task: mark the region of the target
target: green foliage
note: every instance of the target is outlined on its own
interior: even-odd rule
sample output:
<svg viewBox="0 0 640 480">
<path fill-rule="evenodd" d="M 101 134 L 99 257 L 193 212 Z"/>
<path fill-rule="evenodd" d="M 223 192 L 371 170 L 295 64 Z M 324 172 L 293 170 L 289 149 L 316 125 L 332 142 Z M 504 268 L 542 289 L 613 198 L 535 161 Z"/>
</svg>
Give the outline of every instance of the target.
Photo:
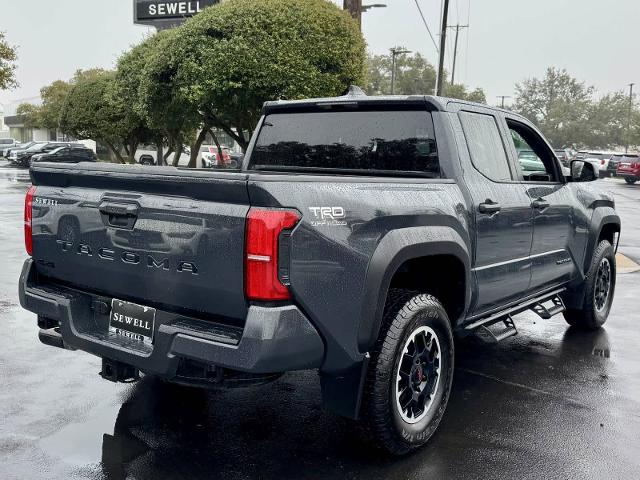
<svg viewBox="0 0 640 480">
<path fill-rule="evenodd" d="M 435 89 L 437 72 L 435 67 L 430 63 L 419 53 L 414 53 L 413 55 L 403 54 L 396 56 L 396 66 L 395 93 L 400 95 L 427 94 L 433 94 Z M 371 95 L 387 95 L 391 93 L 392 65 L 392 54 L 372 55 L 368 57 L 368 78 L 367 93 Z M 480 88 L 471 91 L 463 84 L 452 85 L 447 82 L 444 89 L 444 95 L 448 97 L 477 102 L 486 103 L 486 97 L 484 91 Z"/>
<path fill-rule="evenodd" d="M 77 79 L 74 83 L 64 103 L 61 114 L 60 126 L 63 131 L 79 139 L 92 139 L 104 142 L 119 160 L 124 163 L 121 153 L 121 148 L 129 146 L 135 140 L 136 123 L 130 107 L 118 94 L 115 79 L 115 72 L 97 72 L 93 75 Z"/>
<path fill-rule="evenodd" d="M 14 88 L 18 86 L 18 83 L 15 77 L 15 68 L 16 70 L 15 62 L 17 59 L 17 53 L 16 48 L 12 46 L 6 41 L 4 32 L 0 32 L 0 91 Z"/>
<path fill-rule="evenodd" d="M 54 129 L 59 128 L 62 109 L 66 100 L 67 96 L 72 89 L 74 84 L 81 80 L 94 78 L 103 74 L 106 71 L 102 69 L 91 69 L 87 70 L 78 70 L 70 81 L 57 80 L 46 86 L 40 90 L 40 96 L 42 101 L 41 105 L 37 106 L 32 104 L 23 104 L 18 107 L 17 113 L 25 116 L 25 125 L 30 128 L 39 128 Z"/>
<path fill-rule="evenodd" d="M 584 148 L 614 149 L 624 145 L 628 142 L 632 145 L 640 145 L 640 112 L 635 104 L 631 113 L 631 127 L 629 133 L 626 128 L 629 115 L 629 96 L 623 92 L 608 94 L 594 101 L 594 88 L 570 76 L 567 71 L 549 67 L 542 79 L 533 78 L 516 85 L 516 98 L 513 109 L 528 118 L 536 124 L 554 146 L 574 145 Z"/>
<path fill-rule="evenodd" d="M 416 94 L 431 94 L 435 91 L 436 77 L 436 68 L 418 53 L 411 55 L 403 54 L 396 56 L 396 70 L 395 93 L 407 95 Z M 374 55 L 368 57 L 368 79 L 367 94 L 372 95 L 387 95 L 391 93 L 392 55 Z"/>
<path fill-rule="evenodd" d="M 167 119 L 170 112 L 178 112 L 177 118 L 185 129 L 191 129 L 195 126 L 218 127 L 230 135 L 244 148 L 248 145 L 249 137 L 259 118 L 263 103 L 268 100 L 340 95 L 350 84 L 363 82 L 365 44 L 356 24 L 351 17 L 327 0 L 230 0 L 205 10 L 160 40 L 145 71 L 146 78 L 140 90 L 150 119 Z M 195 120 L 190 116 L 194 113 L 200 116 Z"/>
<path fill-rule="evenodd" d="M 569 139 L 577 144 L 583 144 L 587 142 L 585 127 L 588 121 L 593 89 L 573 78 L 564 70 L 548 68 L 543 79 L 531 78 L 516 85 L 516 99 L 514 105 L 514 110 L 536 123 L 541 130 L 553 145 L 561 145 Z"/>
<path fill-rule="evenodd" d="M 29 128 L 39 128 L 41 124 L 40 113 L 40 107 L 36 105 L 29 103 L 23 103 L 18 106 L 16 110 L 16 114 L 24 117 L 24 125 Z"/>
<path fill-rule="evenodd" d="M 444 88 L 444 95 L 447 97 L 463 100 L 481 103 L 486 103 L 486 96 L 484 90 L 481 88 L 477 88 L 473 90 L 469 91 L 465 85 L 461 84 L 454 84 L 456 85 L 447 84 Z"/>
</svg>

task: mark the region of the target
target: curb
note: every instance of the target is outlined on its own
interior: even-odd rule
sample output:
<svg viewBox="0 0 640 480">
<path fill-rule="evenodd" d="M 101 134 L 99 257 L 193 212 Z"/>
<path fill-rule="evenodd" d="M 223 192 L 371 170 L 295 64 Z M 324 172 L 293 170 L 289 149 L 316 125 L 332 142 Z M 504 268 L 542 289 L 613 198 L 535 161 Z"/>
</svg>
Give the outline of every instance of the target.
<svg viewBox="0 0 640 480">
<path fill-rule="evenodd" d="M 640 265 L 635 262 L 621 253 L 616 253 L 616 261 L 617 273 L 622 274 L 627 274 L 636 272 L 640 271 Z"/>
</svg>

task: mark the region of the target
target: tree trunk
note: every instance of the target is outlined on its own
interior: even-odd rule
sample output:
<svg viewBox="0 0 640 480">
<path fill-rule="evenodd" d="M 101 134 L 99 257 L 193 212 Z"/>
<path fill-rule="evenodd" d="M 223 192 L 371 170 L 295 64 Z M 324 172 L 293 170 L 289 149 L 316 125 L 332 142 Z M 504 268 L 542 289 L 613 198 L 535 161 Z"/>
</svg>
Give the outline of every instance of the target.
<svg viewBox="0 0 640 480">
<path fill-rule="evenodd" d="M 163 166 L 165 165 L 163 147 L 163 143 L 162 138 L 158 138 L 156 141 L 156 165 L 159 166 Z"/>
<path fill-rule="evenodd" d="M 125 164 L 126 162 L 122 156 L 118 148 L 117 150 L 114 145 L 110 142 L 105 141 L 105 143 L 109 148 L 112 152 L 116 158 L 121 164 Z"/>
<path fill-rule="evenodd" d="M 138 143 L 136 140 L 132 140 L 128 148 L 128 159 L 130 164 L 134 164 L 136 163 L 135 156 L 136 153 L 138 148 Z"/>
<path fill-rule="evenodd" d="M 175 149 L 175 153 L 174 158 L 172 164 L 175 167 L 179 166 L 179 161 L 181 157 L 183 150 L 183 146 L 181 142 L 178 142 L 176 147 Z"/>
<path fill-rule="evenodd" d="M 164 164 L 168 164 L 167 160 L 174 150 L 174 146 L 175 142 L 173 137 L 169 137 L 168 148 L 163 157 L 163 162 Z"/>
<path fill-rule="evenodd" d="M 197 162 L 201 147 L 205 139 L 210 127 L 205 125 L 203 129 L 199 133 L 194 142 L 191 146 L 191 154 L 189 163 L 187 168 L 197 168 Z"/>
<path fill-rule="evenodd" d="M 223 158 L 223 152 L 220 144 L 214 132 L 210 129 L 208 132 L 212 137 L 215 144 L 217 148 L 220 160 L 221 162 Z"/>
</svg>

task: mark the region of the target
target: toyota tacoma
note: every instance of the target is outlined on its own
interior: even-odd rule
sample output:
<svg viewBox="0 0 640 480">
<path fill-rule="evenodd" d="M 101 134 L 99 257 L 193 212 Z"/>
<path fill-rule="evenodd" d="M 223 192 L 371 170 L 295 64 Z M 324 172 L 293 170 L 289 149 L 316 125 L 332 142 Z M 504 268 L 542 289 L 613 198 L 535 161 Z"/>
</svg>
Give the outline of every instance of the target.
<svg viewBox="0 0 640 480">
<path fill-rule="evenodd" d="M 216 388 L 259 385 L 292 370 L 318 370 L 324 407 L 333 413 L 363 421 L 371 437 L 394 454 L 404 454 L 428 441 L 443 417 L 454 375 L 454 338 L 474 333 L 496 342 L 518 333 L 512 316 L 529 309 L 546 319 L 559 313 L 575 328 L 597 329 L 606 321 L 613 300 L 616 278 L 615 254 L 621 225 L 612 198 L 588 184 L 598 176 L 590 162 L 572 161 L 568 175 L 535 125 L 515 113 L 472 103 L 429 96 L 368 97 L 355 87 L 344 97 L 267 102 L 241 167 L 233 172 L 87 163 L 72 165 L 37 163 L 30 170 L 32 182 L 25 199 L 25 239 L 27 254 L 19 283 L 21 306 L 37 315 L 40 341 L 51 346 L 85 351 L 102 358 L 102 377 L 112 381 L 133 381 L 146 374 L 176 383 Z M 525 150 L 538 163 L 536 169 L 522 168 L 519 152 Z"/>
</svg>

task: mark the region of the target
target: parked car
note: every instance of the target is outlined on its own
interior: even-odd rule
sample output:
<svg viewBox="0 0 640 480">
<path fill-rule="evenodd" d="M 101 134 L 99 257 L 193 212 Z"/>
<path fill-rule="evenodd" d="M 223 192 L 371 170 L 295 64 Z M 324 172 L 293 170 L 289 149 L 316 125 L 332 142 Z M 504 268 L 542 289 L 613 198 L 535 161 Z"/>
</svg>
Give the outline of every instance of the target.
<svg viewBox="0 0 640 480">
<path fill-rule="evenodd" d="M 623 178 L 629 184 L 633 184 L 639 180 L 640 180 L 640 156 L 637 154 L 625 154 L 618 165 L 616 175 Z"/>
<path fill-rule="evenodd" d="M 558 159 L 559 159 L 563 166 L 568 167 L 569 167 L 570 163 L 574 158 L 571 154 L 571 150 L 567 149 L 555 149 L 554 151 Z"/>
<path fill-rule="evenodd" d="M 363 421 L 377 442 L 394 454 L 405 454 L 428 442 L 443 417 L 454 377 L 454 334 L 481 334 L 496 342 L 518 333 L 512 316 L 530 309 L 545 320 L 562 313 L 569 325 L 595 330 L 606 322 L 614 297 L 620 220 L 612 196 L 588 185 L 597 175 L 591 162 L 572 161 L 571 175 L 565 176 L 551 147 L 533 124 L 517 114 L 482 105 L 428 96 L 369 97 L 354 89 L 344 97 L 266 103 L 241 171 L 162 171 L 112 164 L 46 165 L 34 164 L 25 203 L 25 243 L 28 256 L 18 283 L 21 306 L 37 314 L 40 340 L 47 345 L 89 352 L 102 358 L 102 379 L 125 382 L 137 381 L 141 372 L 172 382 L 212 388 L 259 385 L 275 380 L 285 371 L 318 370 L 324 407 L 338 414 Z M 518 165 L 514 133 L 542 163 L 542 174 L 524 176 Z M 77 230 L 57 232 L 60 217 L 76 218 Z M 91 235 L 76 234 L 85 222 L 101 230 Z M 59 375 L 69 375 L 61 364 Z"/>
<path fill-rule="evenodd" d="M 20 144 L 18 141 L 12 138 L 0 138 L 0 157 L 6 157 L 7 153 L 8 150 L 15 147 L 19 146 Z"/>
<path fill-rule="evenodd" d="M 30 142 L 18 144 L 17 146 L 6 149 L 5 154 L 5 159 L 6 157 L 9 161 L 10 160 L 11 154 L 16 151 L 23 150 L 25 150 L 37 144 L 38 143 L 44 143 L 46 142 L 42 142 L 30 141 Z"/>
<path fill-rule="evenodd" d="M 10 155 L 9 160 L 19 166 L 23 167 L 27 167 L 31 164 L 31 159 L 34 155 L 39 154 L 48 153 L 61 147 L 75 144 L 71 142 L 39 142 L 24 150 L 13 150 Z"/>
<path fill-rule="evenodd" d="M 32 155 L 30 163 L 32 165 L 36 162 L 74 163 L 76 163 L 88 161 L 93 162 L 97 161 L 97 157 L 94 151 L 81 144 L 71 144 L 73 145 L 59 147 L 47 153 L 38 154 Z"/>
<path fill-rule="evenodd" d="M 202 154 L 202 164 L 203 168 L 238 168 L 238 163 L 232 159 L 230 149 L 225 146 L 221 146 L 222 156 L 220 153 L 216 145 L 205 147 L 207 151 Z"/>
<path fill-rule="evenodd" d="M 143 144 L 138 147 L 134 156 L 136 163 L 144 165 L 156 165 L 157 149 L 155 145 L 147 145 Z M 180 156 L 179 165 L 186 166 L 190 159 L 190 151 L 189 147 L 185 146 Z M 165 160 L 168 165 L 172 165 L 175 158 L 175 153 L 171 153 Z M 165 155 L 168 151 L 168 148 L 164 146 L 163 151 Z"/>
<path fill-rule="evenodd" d="M 608 176 L 611 174 L 607 169 L 609 161 L 613 155 L 613 153 L 603 152 L 586 152 L 584 159 L 589 162 L 593 164 L 600 179 Z"/>
<path fill-rule="evenodd" d="M 611 177 L 616 176 L 618 166 L 626 154 L 621 153 L 616 153 L 611 156 L 607 165 L 607 171 L 606 176 Z"/>
</svg>

